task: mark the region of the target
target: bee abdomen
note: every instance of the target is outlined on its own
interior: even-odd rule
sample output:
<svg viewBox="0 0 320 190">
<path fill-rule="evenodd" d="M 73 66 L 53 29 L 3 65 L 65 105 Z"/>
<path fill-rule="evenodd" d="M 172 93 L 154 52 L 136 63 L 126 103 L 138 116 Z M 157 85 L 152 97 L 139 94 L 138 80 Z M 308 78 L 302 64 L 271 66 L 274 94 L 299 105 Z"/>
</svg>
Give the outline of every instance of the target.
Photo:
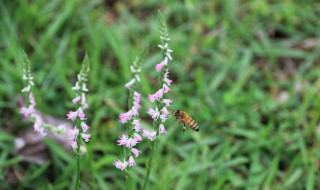
<svg viewBox="0 0 320 190">
<path fill-rule="evenodd" d="M 197 123 L 193 120 L 190 122 L 190 128 L 196 131 L 199 131 L 199 127 Z"/>
</svg>

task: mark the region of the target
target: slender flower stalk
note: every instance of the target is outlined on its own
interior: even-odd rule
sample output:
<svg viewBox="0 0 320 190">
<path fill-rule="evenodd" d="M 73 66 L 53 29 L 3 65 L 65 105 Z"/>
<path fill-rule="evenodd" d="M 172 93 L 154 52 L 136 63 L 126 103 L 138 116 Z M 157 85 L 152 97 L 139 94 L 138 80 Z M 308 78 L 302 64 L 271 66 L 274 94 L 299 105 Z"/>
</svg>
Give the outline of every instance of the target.
<svg viewBox="0 0 320 190">
<path fill-rule="evenodd" d="M 86 123 L 87 118 L 84 112 L 89 106 L 87 102 L 86 93 L 89 91 L 86 86 L 86 82 L 88 81 L 87 77 L 90 69 L 89 60 L 87 54 L 86 54 L 82 64 L 81 72 L 77 76 L 77 81 L 74 87 L 72 87 L 72 90 L 75 91 L 76 97 L 71 102 L 76 105 L 76 109 L 66 114 L 67 119 L 71 120 L 74 125 L 73 129 L 66 129 L 67 138 L 71 140 L 71 145 L 74 151 L 75 156 L 77 161 L 77 175 L 76 180 L 75 189 L 79 189 L 80 177 L 80 145 L 84 142 L 90 141 L 91 135 L 87 133 L 90 128 Z"/>
<path fill-rule="evenodd" d="M 119 115 L 119 119 L 122 124 L 125 124 L 126 128 L 126 133 L 123 133 L 117 142 L 119 146 L 124 146 L 124 156 L 123 161 L 115 160 L 114 163 L 115 167 L 123 171 L 125 171 L 126 175 L 126 179 L 127 189 L 131 189 L 132 185 L 131 186 L 132 176 L 130 167 L 137 165 L 134 159 L 138 157 L 141 151 L 134 147 L 143 140 L 141 136 L 144 130 L 140 124 L 140 119 L 138 118 L 139 114 L 139 110 L 141 109 L 141 94 L 137 92 L 137 83 L 140 82 L 139 72 L 141 71 L 141 65 L 143 61 L 143 57 L 145 53 L 145 48 L 137 57 L 133 63 L 130 67 L 131 72 L 133 77 L 127 84 L 126 82 L 125 86 L 129 90 L 128 105 L 129 110 L 126 112 Z"/>
<path fill-rule="evenodd" d="M 33 92 L 32 92 L 34 85 L 33 77 L 31 73 L 31 64 L 26 54 L 23 50 L 22 54 L 23 64 L 23 76 L 22 78 L 25 82 L 25 87 L 21 91 L 25 94 L 26 104 L 25 106 L 20 108 L 20 113 L 25 117 L 23 118 L 27 118 L 30 120 L 34 123 L 33 128 L 34 130 L 43 136 L 47 135 L 47 129 L 50 131 L 57 133 L 64 133 L 64 132 L 61 128 L 62 126 L 58 127 L 45 123 L 44 120 L 41 115 L 37 112 L 35 108 L 37 104 Z"/>
<path fill-rule="evenodd" d="M 147 189 L 153 158 L 153 154 L 155 146 L 155 140 L 158 135 L 166 133 L 165 129 L 164 124 L 167 119 L 169 114 L 168 107 L 170 107 L 172 100 L 170 99 L 165 99 L 164 96 L 167 93 L 171 91 L 170 86 L 173 81 L 169 79 L 169 74 L 170 72 L 168 66 L 169 63 L 172 59 L 171 53 L 173 52 L 169 47 L 168 43 L 170 40 L 169 35 L 167 29 L 166 23 L 160 11 L 158 11 L 158 17 L 159 23 L 161 44 L 157 46 L 161 49 L 163 60 L 158 64 L 156 64 L 155 69 L 159 74 L 158 81 L 159 89 L 153 94 L 149 94 L 148 98 L 151 103 L 156 102 L 155 108 L 148 107 L 147 112 L 154 121 L 154 127 L 155 131 L 150 132 L 145 130 L 143 132 L 143 136 L 147 137 L 151 141 L 151 151 L 147 165 L 147 171 L 144 182 L 143 186 L 143 190 Z"/>
</svg>

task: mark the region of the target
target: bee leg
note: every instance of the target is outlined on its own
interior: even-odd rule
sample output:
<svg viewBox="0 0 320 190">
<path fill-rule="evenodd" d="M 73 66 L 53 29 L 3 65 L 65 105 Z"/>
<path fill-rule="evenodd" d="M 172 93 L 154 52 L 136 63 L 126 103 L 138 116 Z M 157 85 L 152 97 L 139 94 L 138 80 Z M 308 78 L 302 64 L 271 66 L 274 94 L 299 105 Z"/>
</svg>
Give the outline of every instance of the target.
<svg viewBox="0 0 320 190">
<path fill-rule="evenodd" d="M 183 135 L 185 133 L 186 127 L 185 123 L 183 123 Z"/>
</svg>

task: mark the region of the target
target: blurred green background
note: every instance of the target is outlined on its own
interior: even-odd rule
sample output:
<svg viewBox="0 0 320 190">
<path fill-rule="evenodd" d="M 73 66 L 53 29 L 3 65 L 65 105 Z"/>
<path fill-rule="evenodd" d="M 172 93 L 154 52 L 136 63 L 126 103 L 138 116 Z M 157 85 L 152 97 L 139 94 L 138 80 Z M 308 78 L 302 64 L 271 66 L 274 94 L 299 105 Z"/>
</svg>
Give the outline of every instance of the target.
<svg viewBox="0 0 320 190">
<path fill-rule="evenodd" d="M 36 85 L 35 95 L 38 109 L 48 115 L 64 119 L 71 106 L 70 100 L 75 96 L 70 87 L 74 85 L 85 51 L 87 51 L 91 62 L 91 70 L 89 78 L 89 121 L 91 125 L 92 139 L 88 146 L 89 154 L 82 159 L 81 189 L 125 189 L 125 179 L 123 173 L 112 165 L 113 159 L 123 158 L 123 149 L 115 144 L 124 129 L 118 121 L 118 115 L 126 110 L 128 92 L 123 85 L 131 79 L 129 67 L 140 49 L 149 44 L 149 50 L 143 65 L 141 89 L 143 100 L 142 118 L 146 128 L 151 127 L 152 122 L 145 112 L 149 104 L 146 97 L 157 89 L 157 74 L 153 67 L 162 60 L 157 44 L 160 42 L 156 10 L 161 9 L 168 24 L 174 61 L 170 63 L 171 77 L 174 82 L 170 96 L 174 101 L 172 109 L 180 109 L 189 113 L 200 125 L 199 134 L 188 129 L 184 136 L 173 117 L 165 124 L 168 132 L 158 138 L 149 189 L 165 190 L 208 189 L 320 189 L 320 177 L 319 173 L 320 159 L 319 119 L 320 101 L 319 91 L 320 85 L 320 4 L 315 1 L 264 1 L 260 0 L 244 1 L 237 0 L 197 1 L 193 0 L 177 1 L 137 0 L 123 1 L 91 0 L 67 1 L 21 0 L 17 1 L 3 0 L 0 4 L 0 181 L 0 189 L 68 189 L 74 181 L 75 163 L 74 156 L 49 139 L 44 140 L 49 149 L 50 160 L 41 166 L 24 162 L 20 156 L 14 153 L 14 139 L 31 127 L 30 123 L 22 120 L 15 102 L 23 87 L 20 53 L 23 48 L 29 54 Z M 137 160 L 137 166 L 133 169 L 135 186 L 140 189 L 145 172 L 145 166 L 149 153 L 148 145 L 145 140 L 136 147 L 144 151 Z"/>
</svg>

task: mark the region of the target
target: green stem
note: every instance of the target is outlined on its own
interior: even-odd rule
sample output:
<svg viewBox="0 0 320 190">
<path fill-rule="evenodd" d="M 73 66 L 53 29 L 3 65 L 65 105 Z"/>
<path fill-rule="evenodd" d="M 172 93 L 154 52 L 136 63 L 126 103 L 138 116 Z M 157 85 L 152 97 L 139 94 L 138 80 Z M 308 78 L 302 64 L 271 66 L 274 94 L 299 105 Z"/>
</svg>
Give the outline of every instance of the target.
<svg viewBox="0 0 320 190">
<path fill-rule="evenodd" d="M 80 149 L 80 145 L 78 145 L 77 150 L 76 156 L 77 158 L 76 157 L 77 161 L 77 174 L 76 181 L 75 190 L 78 190 L 79 189 L 80 181 L 80 154 L 79 156 Z"/>
<path fill-rule="evenodd" d="M 148 183 L 151 171 L 151 167 L 153 160 L 154 148 L 155 144 L 155 140 L 151 142 L 151 150 L 148 162 L 146 168 L 147 166 L 147 173 L 145 177 L 143 186 L 142 190 L 146 190 Z"/>
<path fill-rule="evenodd" d="M 132 189 L 132 176 L 129 168 L 127 173 L 126 171 L 126 188 L 127 186 L 126 190 L 128 190 Z"/>
</svg>

